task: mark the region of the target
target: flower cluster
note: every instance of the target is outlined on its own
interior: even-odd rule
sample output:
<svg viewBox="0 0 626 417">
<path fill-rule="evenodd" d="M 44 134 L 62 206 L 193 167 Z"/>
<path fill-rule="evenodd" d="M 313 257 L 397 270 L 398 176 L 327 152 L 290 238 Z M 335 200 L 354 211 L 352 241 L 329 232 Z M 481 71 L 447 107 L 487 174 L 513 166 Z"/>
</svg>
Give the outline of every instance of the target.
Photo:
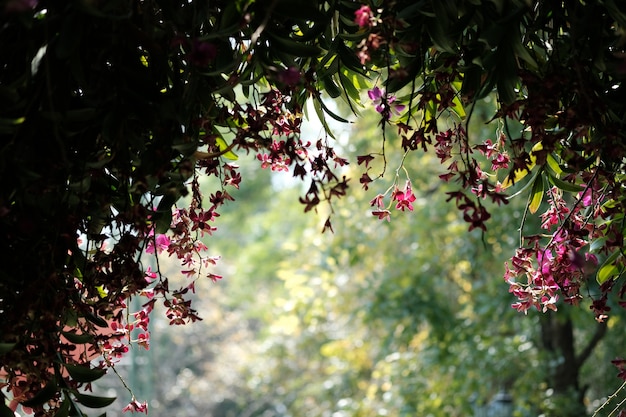
<svg viewBox="0 0 626 417">
<path fill-rule="evenodd" d="M 374 15 L 370 7 L 366 5 L 362 5 L 355 13 L 355 17 L 354 22 L 361 28 L 366 28 L 371 27 L 375 24 L 376 20 Z"/>
<path fill-rule="evenodd" d="M 604 127 L 598 137 L 608 139 L 590 139 L 589 133 L 592 126 L 579 105 L 564 109 L 555 97 L 567 90 L 566 82 L 551 74 L 540 77 L 521 70 L 519 76 L 528 90 L 499 101 L 495 118 L 502 122 L 497 138 L 472 143 L 466 129 L 469 122 L 464 106 L 473 101 L 479 92 L 467 87 L 472 83 L 458 69 L 460 57 L 440 52 L 440 44 L 425 52 L 411 37 L 404 37 L 407 22 L 374 12 L 367 4 L 355 11 L 355 22 L 363 36 L 355 49 L 363 65 L 386 65 L 388 76 L 385 85 L 390 91 L 375 87 L 368 91 L 368 97 L 381 118 L 382 128 L 395 123 L 405 156 L 412 151 L 433 151 L 444 169 L 439 179 L 458 187 L 448 192 L 448 200 L 456 205 L 470 229 L 485 230 L 490 216 L 487 205 L 508 204 L 507 189 L 521 182 L 531 194 L 527 211 L 532 214 L 545 207 L 538 215 L 543 234 L 527 233 L 522 223 L 522 244 L 506 267 L 505 278 L 511 293 L 518 299 L 512 306 L 523 313 L 534 307 L 541 311 L 556 310 L 559 301 L 576 305 L 583 297 L 581 290 L 593 271 L 597 271 L 601 294 L 592 298 L 591 308 L 599 321 L 605 320 L 608 312 L 607 300 L 616 278 L 626 270 L 624 257 L 620 250 L 623 245 L 623 233 L 614 220 L 624 217 L 619 208 L 626 200 L 621 182 L 625 152 L 613 127 Z M 407 85 L 412 70 L 399 58 L 395 60 L 375 55 L 381 44 L 399 56 L 420 53 L 428 56 L 420 81 L 400 103 L 390 85 Z M 382 220 L 390 220 L 392 208 L 411 211 L 414 196 L 394 186 L 389 205 L 384 200 L 390 190 L 375 197 L 370 203 L 375 209 L 373 215 Z M 375 158 L 370 154 L 359 157 L 358 162 L 366 167 L 359 181 L 366 190 L 373 182 L 368 164 Z M 411 113 L 400 120 L 391 120 L 393 115 L 405 111 L 407 104 Z M 442 115 L 450 116 L 446 128 L 439 122 Z M 620 297 L 626 296 L 626 284 L 621 284 Z M 522 126 L 514 132 L 510 120 Z M 613 164 L 599 163 L 609 156 Z M 544 193 L 544 186 L 549 183 L 554 186 Z M 607 260 L 598 268 L 598 258 Z"/>
<path fill-rule="evenodd" d="M 133 396 L 133 398 L 129 404 L 125 406 L 122 410 L 124 412 L 135 412 L 148 414 L 148 406 L 145 402 L 141 402 L 137 401 Z"/>
<path fill-rule="evenodd" d="M 561 293 L 567 304 L 578 304 L 581 298 L 580 289 L 586 280 L 588 267 L 597 265 L 597 257 L 588 251 L 589 239 L 593 231 L 593 227 L 588 227 L 579 205 L 571 209 L 565 202 L 562 191 L 554 187 L 548 192 L 549 207 L 541 216 L 543 229 L 552 232 L 549 243 L 543 247 L 540 243 L 541 237 L 537 236 L 528 239 L 531 244 L 527 247 L 518 249 L 510 264 L 506 265 L 505 279 L 510 286 L 509 291 L 519 299 L 513 305 L 518 311 L 527 312 L 529 308 L 534 307 L 541 311 L 556 310 L 556 303 Z M 606 318 L 605 309 L 596 306 L 596 317 L 600 322 Z M 518 281 L 520 277 L 527 277 L 522 282 Z"/>
<path fill-rule="evenodd" d="M 375 207 L 371 214 L 379 218 L 378 219 L 390 221 L 391 212 L 390 211 L 391 206 L 395 204 L 395 209 L 401 211 L 406 211 L 404 210 L 413 211 L 414 209 L 413 202 L 415 202 L 416 198 L 412 190 L 411 182 L 407 180 L 403 189 L 401 189 L 395 184 L 384 194 L 378 194 L 375 198 L 370 201 L 370 206 Z M 388 207 L 385 206 L 385 196 L 388 192 L 391 194 L 390 202 Z"/>
<path fill-rule="evenodd" d="M 371 31 L 367 35 L 357 46 L 358 51 L 357 55 L 360 61 L 363 65 L 372 60 L 371 54 L 380 49 L 381 45 L 385 44 L 386 42 L 385 38 L 378 33 Z M 373 13 L 369 5 L 362 5 L 354 14 L 354 23 L 361 29 L 367 30 L 369 31 L 383 21 Z M 379 14 L 382 11 L 378 10 Z"/>
</svg>

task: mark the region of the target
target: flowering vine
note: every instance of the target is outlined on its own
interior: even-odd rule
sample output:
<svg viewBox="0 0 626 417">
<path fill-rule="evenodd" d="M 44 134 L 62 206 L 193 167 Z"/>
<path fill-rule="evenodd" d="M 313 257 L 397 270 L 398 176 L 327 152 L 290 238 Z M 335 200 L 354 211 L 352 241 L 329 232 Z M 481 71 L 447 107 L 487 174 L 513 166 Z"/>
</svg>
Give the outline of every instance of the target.
<svg viewBox="0 0 626 417">
<path fill-rule="evenodd" d="M 612 293 L 624 307 L 626 257 L 623 252 L 626 142 L 623 138 L 625 59 L 621 9 L 602 4 L 557 2 L 533 8 L 521 1 L 510 15 L 481 3 L 390 1 L 362 4 L 353 1 L 297 2 L 291 7 L 252 1 L 190 1 L 172 8 L 153 2 L 67 4 L 14 0 L 0 10 L 3 24 L 0 34 L 0 114 L 0 251 L 8 260 L 0 271 L 0 393 L 0 413 L 19 407 L 38 416 L 77 412 L 78 405 L 106 406 L 111 400 L 90 395 L 91 383 L 109 371 L 132 344 L 150 348 L 149 320 L 157 302 L 163 302 L 170 325 L 179 325 L 201 319 L 189 300 L 198 279 L 221 280 L 212 267 L 218 262 L 205 242 L 216 231 L 221 210 L 235 199 L 231 193 L 244 179 L 235 160 L 250 153 L 262 168 L 293 175 L 307 184 L 300 201 L 307 212 L 345 195 L 349 183 L 341 170 L 349 161 L 335 151 L 327 118 L 346 121 L 327 106 L 328 98 L 344 100 L 353 108 L 365 100 L 380 114 L 381 151 L 356 157 L 365 170 L 358 182 L 366 189 L 386 172 L 386 129 L 397 130 L 404 160 L 413 152 L 432 151 L 444 168 L 438 177 L 450 186 L 446 198 L 458 208 L 469 229 L 486 230 L 491 210 L 507 203 L 512 192 L 529 196 L 518 249 L 506 267 L 505 278 L 519 311 L 556 309 L 560 302 L 575 304 L 585 299 L 584 287 L 597 286 L 589 302 L 598 322 L 607 320 Z M 400 165 L 390 187 L 371 201 L 373 216 L 389 222 L 394 211 L 413 211 L 417 200 L 408 172 L 400 181 Z M 474 138 L 470 126 L 478 100 L 496 98 L 497 135 L 490 140 Z M 302 137 L 301 124 L 309 100 L 327 131 L 322 137 Z M 167 256 L 178 261 L 187 284 L 173 289 L 158 263 Z M 126 411 L 147 412 L 147 406 L 132 395 Z M 600 30 L 590 32 L 571 16 L 587 16 Z M 200 192 L 200 177 L 215 179 L 214 189 Z M 137 296 L 144 301 L 139 311 L 130 311 L 127 302 Z M 542 227 L 535 231 L 526 220 L 537 213 Z M 383 172 L 372 174 L 374 159 L 382 159 Z M 333 230 L 330 217 L 323 230 Z"/>
</svg>

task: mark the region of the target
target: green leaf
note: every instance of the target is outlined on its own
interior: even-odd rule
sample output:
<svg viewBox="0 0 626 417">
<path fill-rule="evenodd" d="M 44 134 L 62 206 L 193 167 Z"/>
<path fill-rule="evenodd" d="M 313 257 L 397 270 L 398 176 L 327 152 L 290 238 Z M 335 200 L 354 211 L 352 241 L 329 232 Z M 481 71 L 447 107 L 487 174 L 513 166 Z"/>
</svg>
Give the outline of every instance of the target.
<svg viewBox="0 0 626 417">
<path fill-rule="evenodd" d="M 0 343 L 0 356 L 9 352 L 15 347 L 16 343 Z"/>
<path fill-rule="evenodd" d="M 356 102 L 359 102 L 360 98 L 360 93 L 353 83 L 343 72 L 339 72 L 339 79 L 342 86 L 345 91 L 350 98 Z"/>
<path fill-rule="evenodd" d="M 183 156 L 188 157 L 192 155 L 198 148 L 198 143 L 194 141 L 188 141 L 186 142 L 182 142 L 176 143 L 172 145 L 172 149 L 173 149 L 181 153 Z"/>
<path fill-rule="evenodd" d="M 596 278 L 597 282 L 601 285 L 608 280 L 616 276 L 620 275 L 623 271 L 623 267 L 618 268 L 618 267 L 615 263 L 621 254 L 622 253 L 618 250 L 606 259 L 598 270 Z"/>
<path fill-rule="evenodd" d="M 328 125 L 325 115 L 324 110 L 326 108 L 321 99 L 321 98 L 317 97 L 314 101 L 313 99 L 313 105 L 316 112 L 318 118 L 324 128 L 324 129 L 330 136 L 334 138 L 332 131 Z"/>
<path fill-rule="evenodd" d="M 155 225 L 156 233 L 162 234 L 165 233 L 170 229 L 172 216 L 172 207 L 180 197 L 176 194 L 172 193 L 166 193 L 161 199 L 158 206 L 157 211 L 155 214 Z"/>
<path fill-rule="evenodd" d="M 2 396 L 2 401 L 0 401 L 0 417 L 14 417 L 15 415 L 12 410 L 9 409 L 5 402 L 6 400 L 3 394 Z"/>
<path fill-rule="evenodd" d="M 278 36 L 273 35 L 268 31 L 268 35 L 274 45 L 278 50 L 286 53 L 292 55 L 299 57 L 317 57 L 321 55 L 322 50 L 318 46 L 314 45 L 307 44 L 299 42 L 286 38 Z"/>
<path fill-rule="evenodd" d="M 508 197 L 508 199 L 512 199 L 524 193 L 529 190 L 531 186 L 533 186 L 535 181 L 538 176 L 540 176 L 543 170 L 539 169 L 531 178 L 520 190 L 516 192 L 512 195 Z"/>
<path fill-rule="evenodd" d="M 90 408 L 102 408 L 107 406 L 113 403 L 116 399 L 116 397 L 102 397 L 84 394 L 79 393 L 77 392 L 73 392 L 74 397 L 84 406 Z"/>
<path fill-rule="evenodd" d="M 278 4 L 275 9 L 274 12 L 284 17 L 316 22 L 321 22 L 325 19 L 325 15 L 316 6 L 317 2 L 313 2 L 306 0 L 278 0 Z"/>
<path fill-rule="evenodd" d="M 345 123 L 350 123 L 350 121 L 338 115 L 330 110 L 320 98 L 319 100 L 317 100 L 321 106 L 324 110 L 325 113 L 329 115 L 334 119 L 340 122 Z"/>
<path fill-rule="evenodd" d="M 324 87 L 325 92 L 332 98 L 336 98 L 340 96 L 341 95 L 341 91 L 334 81 L 331 76 L 325 76 L 321 78 L 321 81 Z"/>
<path fill-rule="evenodd" d="M 534 181 L 533 188 L 531 193 L 531 197 L 528 206 L 529 210 L 532 214 L 536 213 L 540 206 L 544 195 L 544 185 L 543 176 L 537 175 Z"/>
<path fill-rule="evenodd" d="M 456 114 L 459 118 L 463 119 L 467 116 L 463 105 L 459 97 L 460 91 L 462 87 L 462 83 L 460 81 L 452 84 L 452 86 L 455 92 L 455 95 L 452 102 L 454 106 L 450 110 Z"/>
<path fill-rule="evenodd" d="M 69 364 L 64 365 L 67 370 L 69 374 L 75 381 L 85 383 L 92 382 L 102 377 L 107 372 L 103 369 L 97 368 L 91 368 L 88 366 L 75 365 Z"/>
<path fill-rule="evenodd" d="M 0 133 L 10 133 L 14 132 L 17 126 L 23 123 L 24 123 L 25 119 L 23 116 L 19 118 L 12 119 L 8 118 L 0 118 Z"/>
<path fill-rule="evenodd" d="M 606 243 L 607 239 L 607 237 L 602 237 L 596 239 L 592 241 L 589 247 L 589 252 L 596 252 L 603 248 Z"/>
<path fill-rule="evenodd" d="M 582 186 L 561 180 L 550 172 L 548 169 L 548 178 L 551 183 L 558 188 L 564 191 L 576 193 L 583 191 L 584 189 Z"/>
<path fill-rule="evenodd" d="M 102 317 L 96 316 L 94 314 L 87 312 L 84 316 L 87 320 L 91 322 L 97 326 L 103 328 L 108 328 L 108 324 Z"/>
<path fill-rule="evenodd" d="M 222 156 L 230 160 L 237 160 L 238 156 L 233 152 L 230 150 L 226 150 L 230 147 L 229 146 L 223 138 L 219 136 L 215 138 L 217 147 L 222 154 L 221 156 Z"/>
<path fill-rule="evenodd" d="M 547 165 L 557 177 L 561 177 L 560 176 L 563 172 L 563 171 L 558 163 L 552 154 L 548 154 L 546 159 Z"/>
<path fill-rule="evenodd" d="M 508 176 L 502 181 L 502 188 L 506 189 L 507 188 L 517 183 L 531 172 L 536 165 L 537 158 L 534 153 L 543 149 L 543 145 L 540 141 L 533 146 L 529 155 L 530 160 L 527 164 L 525 169 L 521 168 L 517 168 L 510 172 Z"/>
<path fill-rule="evenodd" d="M 344 66 L 349 69 L 362 75 L 366 75 L 363 65 L 353 50 L 352 50 L 345 45 L 344 42 L 337 38 L 338 44 L 337 49 L 339 57 Z"/>
</svg>

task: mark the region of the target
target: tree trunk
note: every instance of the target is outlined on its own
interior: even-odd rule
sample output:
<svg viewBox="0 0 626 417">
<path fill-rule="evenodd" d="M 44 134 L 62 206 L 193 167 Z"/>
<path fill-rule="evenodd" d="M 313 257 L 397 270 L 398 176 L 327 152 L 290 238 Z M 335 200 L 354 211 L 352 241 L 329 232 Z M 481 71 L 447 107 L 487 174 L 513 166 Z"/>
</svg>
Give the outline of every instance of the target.
<svg viewBox="0 0 626 417">
<path fill-rule="evenodd" d="M 553 364 L 549 369 L 548 382 L 549 390 L 545 403 L 545 414 L 549 417 L 584 417 L 588 416 L 584 402 L 586 388 L 580 385 L 579 377 L 580 370 L 583 364 L 605 334 L 607 328 L 606 323 L 600 323 L 592 337 L 582 349 L 577 353 L 573 322 L 571 316 L 565 311 L 554 312 L 550 311 L 541 316 L 541 340 L 542 348 L 549 354 L 550 363 Z"/>
</svg>

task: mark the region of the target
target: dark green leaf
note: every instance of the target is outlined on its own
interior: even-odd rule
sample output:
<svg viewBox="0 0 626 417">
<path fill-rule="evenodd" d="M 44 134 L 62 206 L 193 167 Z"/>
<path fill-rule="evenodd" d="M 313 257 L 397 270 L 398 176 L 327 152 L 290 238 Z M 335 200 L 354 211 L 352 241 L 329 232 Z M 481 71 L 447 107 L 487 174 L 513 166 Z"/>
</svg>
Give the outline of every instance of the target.
<svg viewBox="0 0 626 417">
<path fill-rule="evenodd" d="M 589 247 L 589 252 L 593 252 L 591 253 L 597 252 L 602 249 L 605 245 L 608 239 L 607 237 L 602 237 L 596 239 L 592 241 Z"/>
<path fill-rule="evenodd" d="M 3 394 L 1 397 L 2 401 L 0 401 L 0 417 L 15 417 L 15 415 L 12 410 L 8 409 L 10 408 L 5 404 L 5 398 Z"/>
<path fill-rule="evenodd" d="M 170 228 L 172 216 L 171 208 L 179 198 L 179 194 L 169 193 L 165 194 L 159 203 L 157 210 L 155 214 L 156 232 L 162 234 L 167 232 Z"/>
<path fill-rule="evenodd" d="M 65 59 L 71 56 L 78 50 L 82 37 L 84 18 L 85 17 L 75 13 L 66 16 L 62 29 L 57 40 L 55 52 L 60 59 Z"/>
<path fill-rule="evenodd" d="M 340 122 L 345 123 L 350 123 L 350 121 L 336 114 L 329 109 L 321 99 L 320 100 L 316 100 L 319 102 L 325 113 L 329 115 L 334 119 Z"/>
<path fill-rule="evenodd" d="M 97 326 L 103 328 L 107 328 L 108 324 L 102 317 L 96 316 L 90 312 L 86 312 L 84 316 L 87 320 L 91 322 Z"/>
<path fill-rule="evenodd" d="M 65 367 L 70 375 L 75 381 L 85 383 L 94 381 L 102 377 L 107 372 L 103 369 L 97 368 L 91 368 L 88 366 L 75 365 L 69 364 L 64 364 Z"/>
<path fill-rule="evenodd" d="M 278 50 L 297 57 L 317 57 L 321 55 L 321 49 L 317 46 L 304 43 L 298 42 L 294 40 L 271 34 L 269 31 L 268 34 L 272 42 L 273 46 L 277 48 Z"/>
<path fill-rule="evenodd" d="M 74 397 L 84 406 L 90 408 L 102 408 L 107 406 L 113 403 L 116 399 L 116 397 L 102 397 L 84 394 L 79 393 L 77 392 L 73 392 Z"/>
<path fill-rule="evenodd" d="M 564 191 L 577 193 L 583 191 L 584 189 L 582 186 L 561 180 L 550 172 L 550 170 L 547 171 L 549 181 L 558 188 Z"/>
<path fill-rule="evenodd" d="M 0 356 L 9 352 L 15 347 L 16 343 L 0 343 Z"/>
<path fill-rule="evenodd" d="M 332 78 L 332 76 L 325 76 L 321 78 L 321 80 L 324 89 L 329 96 L 333 98 L 339 97 L 341 95 L 341 91 Z"/>
<path fill-rule="evenodd" d="M 429 34 L 434 45 L 440 50 L 454 54 L 456 53 L 455 48 L 455 41 L 451 35 L 445 32 L 445 30 L 437 17 L 434 19 L 428 19 L 426 26 Z"/>
<path fill-rule="evenodd" d="M 364 66 L 354 52 L 354 51 L 349 48 L 345 45 L 341 39 L 337 39 L 338 43 L 337 51 L 342 63 L 346 66 L 345 67 L 360 74 L 365 75 Z"/>
<path fill-rule="evenodd" d="M 356 102 L 359 102 L 360 98 L 360 93 L 358 89 L 354 85 L 352 81 L 342 72 L 340 72 L 339 77 L 341 84 L 344 90 L 350 98 Z"/>
</svg>

